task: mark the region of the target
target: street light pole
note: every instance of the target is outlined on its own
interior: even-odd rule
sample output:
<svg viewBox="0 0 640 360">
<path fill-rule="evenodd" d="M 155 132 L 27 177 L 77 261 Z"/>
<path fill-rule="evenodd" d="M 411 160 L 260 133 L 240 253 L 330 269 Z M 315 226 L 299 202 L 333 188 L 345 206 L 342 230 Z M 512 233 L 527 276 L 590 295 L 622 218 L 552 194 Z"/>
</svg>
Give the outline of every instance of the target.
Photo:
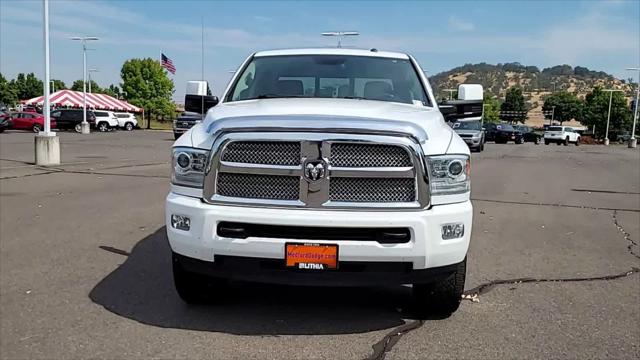
<svg viewBox="0 0 640 360">
<path fill-rule="evenodd" d="M 602 91 L 606 91 L 610 92 L 610 97 L 608 111 L 607 119 L 607 123 L 605 133 L 604 145 L 609 145 L 610 140 L 609 140 L 608 136 L 610 119 L 612 103 L 612 96 L 613 92 L 619 91 L 623 91 L 622 90 L 614 89 L 606 89 Z"/>
<path fill-rule="evenodd" d="M 88 77 L 89 93 L 92 93 L 91 84 L 92 80 L 91 75 L 92 72 L 98 72 L 98 70 L 94 68 L 90 68 L 92 69 L 88 69 Z"/>
<path fill-rule="evenodd" d="M 49 165 L 60 165 L 60 148 L 59 139 L 55 133 L 51 132 L 50 123 L 50 70 L 49 65 L 50 61 L 49 40 L 49 0 L 43 0 L 43 25 L 44 59 L 44 79 L 43 86 L 44 98 L 43 102 L 44 124 L 44 132 L 39 132 L 35 137 L 35 149 L 34 156 L 36 165 L 44 166 Z"/>
<path fill-rule="evenodd" d="M 52 80 L 50 81 L 49 82 L 52 89 L 51 92 L 54 93 L 55 93 L 55 82 Z"/>
<path fill-rule="evenodd" d="M 630 148 L 636 148 L 637 144 L 637 140 L 635 137 L 635 130 L 638 117 L 638 107 L 640 99 L 640 67 L 635 67 L 631 68 L 627 68 L 626 70 L 633 71 L 638 71 L 638 75 L 637 82 L 635 102 L 634 117 L 632 128 L 632 131 L 628 146 Z"/>
<path fill-rule="evenodd" d="M 550 125 L 553 125 L 555 111 L 555 107 L 557 106 L 552 106 L 552 117 L 550 121 Z"/>
<path fill-rule="evenodd" d="M 89 134 L 90 130 L 89 125 L 86 118 L 87 109 L 86 98 L 87 89 L 86 88 L 87 70 L 86 63 L 86 50 L 87 52 L 86 43 L 87 41 L 91 41 L 100 40 L 96 37 L 83 36 L 85 37 L 72 37 L 71 40 L 82 41 L 83 53 L 83 120 L 81 124 L 81 134 Z"/>
<path fill-rule="evenodd" d="M 344 36 L 355 36 L 359 35 L 359 32 L 355 31 L 334 31 L 332 32 L 324 32 L 320 35 L 325 36 L 334 36 L 338 37 L 338 43 L 337 47 L 341 49 L 341 41 Z"/>
</svg>

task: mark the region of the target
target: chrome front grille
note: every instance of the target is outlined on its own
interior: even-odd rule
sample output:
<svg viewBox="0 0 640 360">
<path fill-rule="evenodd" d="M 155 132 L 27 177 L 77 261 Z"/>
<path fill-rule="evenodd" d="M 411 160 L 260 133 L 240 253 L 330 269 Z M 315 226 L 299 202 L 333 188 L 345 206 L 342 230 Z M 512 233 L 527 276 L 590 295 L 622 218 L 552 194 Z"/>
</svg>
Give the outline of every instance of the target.
<svg viewBox="0 0 640 360">
<path fill-rule="evenodd" d="M 373 209 L 378 208 L 416 209 L 425 208 L 428 204 L 428 186 L 421 147 L 410 138 L 380 135 L 297 133 L 230 133 L 221 136 L 213 146 L 204 189 L 204 201 L 211 203 L 229 203 L 241 205 L 276 207 Z"/>
<path fill-rule="evenodd" d="M 409 155 L 406 150 L 399 146 L 380 144 L 337 143 L 332 145 L 331 152 L 330 165 L 337 167 L 407 167 L 412 165 Z"/>
<path fill-rule="evenodd" d="M 217 180 L 218 190 L 218 194 L 222 196 L 231 197 L 257 199 L 286 200 L 296 200 L 299 196 L 299 188 L 300 182 L 298 177 L 286 176 L 260 175 L 244 174 L 220 173 Z"/>
<path fill-rule="evenodd" d="M 222 161 L 252 164 L 287 165 L 296 165 L 300 164 L 300 142 L 268 141 L 237 141 L 229 144 L 226 148 L 222 157 Z"/>
<path fill-rule="evenodd" d="M 329 198 L 331 201 L 348 202 L 367 202 L 372 203 L 411 202 L 415 201 L 415 180 L 411 178 L 332 178 L 329 187 Z"/>
</svg>

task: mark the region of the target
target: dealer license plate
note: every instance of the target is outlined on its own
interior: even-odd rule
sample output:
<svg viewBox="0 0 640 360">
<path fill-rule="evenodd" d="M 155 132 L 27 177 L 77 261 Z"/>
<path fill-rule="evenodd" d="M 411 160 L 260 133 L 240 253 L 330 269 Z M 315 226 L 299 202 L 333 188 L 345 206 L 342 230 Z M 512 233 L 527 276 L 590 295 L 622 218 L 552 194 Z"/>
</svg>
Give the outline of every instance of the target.
<svg viewBox="0 0 640 360">
<path fill-rule="evenodd" d="M 287 243 L 285 246 L 285 260 L 287 268 L 294 268 L 306 270 L 333 270 L 338 268 L 338 244 L 323 244 L 301 243 Z"/>
</svg>

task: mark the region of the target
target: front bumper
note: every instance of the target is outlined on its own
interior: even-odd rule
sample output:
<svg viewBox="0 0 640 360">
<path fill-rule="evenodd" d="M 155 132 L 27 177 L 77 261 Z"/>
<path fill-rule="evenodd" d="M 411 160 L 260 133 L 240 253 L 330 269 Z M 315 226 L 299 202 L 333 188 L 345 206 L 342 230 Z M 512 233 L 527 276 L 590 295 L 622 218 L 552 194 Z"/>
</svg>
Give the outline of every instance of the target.
<svg viewBox="0 0 640 360">
<path fill-rule="evenodd" d="M 464 142 L 471 148 L 479 147 L 481 144 L 482 143 L 481 138 L 463 138 Z"/>
<path fill-rule="evenodd" d="M 443 267 L 461 262 L 465 257 L 468 249 L 472 227 L 472 206 L 470 201 L 453 204 L 432 206 L 429 210 L 413 211 L 331 211 L 322 210 L 261 208 L 205 204 L 199 198 L 169 193 L 166 200 L 166 226 L 169 242 L 173 252 L 187 258 L 213 263 L 228 258 L 270 259 L 284 266 L 285 242 L 305 242 L 305 240 L 248 237 L 244 239 L 220 237 L 216 232 L 218 222 L 225 221 L 258 224 L 288 226 L 373 227 L 405 227 L 410 229 L 411 239 L 408 243 L 394 244 L 383 244 L 373 241 L 312 240 L 307 242 L 334 244 L 339 246 L 339 264 L 351 264 L 392 263 L 403 264 L 413 271 L 417 270 Z M 460 238 L 449 240 L 442 240 L 441 225 L 452 223 L 464 223 L 464 235 Z M 171 214 L 187 216 L 190 218 L 190 231 L 177 230 L 171 226 Z"/>
</svg>

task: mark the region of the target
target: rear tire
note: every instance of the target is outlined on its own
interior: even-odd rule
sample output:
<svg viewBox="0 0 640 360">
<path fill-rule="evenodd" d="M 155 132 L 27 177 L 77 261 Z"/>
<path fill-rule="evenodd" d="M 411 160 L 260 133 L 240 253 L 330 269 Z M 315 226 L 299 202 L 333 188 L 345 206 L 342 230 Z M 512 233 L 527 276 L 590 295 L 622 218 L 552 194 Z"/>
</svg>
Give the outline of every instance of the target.
<svg viewBox="0 0 640 360">
<path fill-rule="evenodd" d="M 127 122 L 124 127 L 126 131 L 132 131 L 133 129 L 133 124 L 131 122 Z"/>
<path fill-rule="evenodd" d="M 545 145 L 549 145 L 550 142 L 547 140 L 544 141 Z"/>
<path fill-rule="evenodd" d="M 109 124 L 106 122 L 101 122 L 97 124 L 97 128 L 99 132 L 105 132 L 109 131 Z"/>
<path fill-rule="evenodd" d="M 34 124 L 32 128 L 32 131 L 35 133 L 39 133 L 42 129 L 40 125 L 38 124 Z"/>
<path fill-rule="evenodd" d="M 580 144 L 580 137 L 578 137 L 575 143 L 576 146 L 579 146 Z"/>
<path fill-rule="evenodd" d="M 82 131 L 82 126 L 79 122 L 78 124 L 76 124 L 74 128 L 77 133 L 81 133 Z"/>
<path fill-rule="evenodd" d="M 226 289 L 228 285 L 228 281 L 221 279 L 216 279 L 200 274 L 190 272 L 184 269 L 175 255 L 173 258 L 173 268 L 174 286 L 180 298 L 187 304 L 203 304 L 221 300 L 228 292 Z"/>
<path fill-rule="evenodd" d="M 564 142 L 564 146 L 568 146 L 570 142 L 569 137 L 568 137 L 566 138 L 565 138 Z"/>
<path fill-rule="evenodd" d="M 431 314 L 443 315 L 448 316 L 457 310 L 460 304 L 464 290 L 466 274 L 466 257 L 463 261 L 457 264 L 455 272 L 445 279 L 439 282 L 428 284 L 413 284 L 413 298 L 415 302 L 417 312 L 422 315 Z"/>
</svg>

